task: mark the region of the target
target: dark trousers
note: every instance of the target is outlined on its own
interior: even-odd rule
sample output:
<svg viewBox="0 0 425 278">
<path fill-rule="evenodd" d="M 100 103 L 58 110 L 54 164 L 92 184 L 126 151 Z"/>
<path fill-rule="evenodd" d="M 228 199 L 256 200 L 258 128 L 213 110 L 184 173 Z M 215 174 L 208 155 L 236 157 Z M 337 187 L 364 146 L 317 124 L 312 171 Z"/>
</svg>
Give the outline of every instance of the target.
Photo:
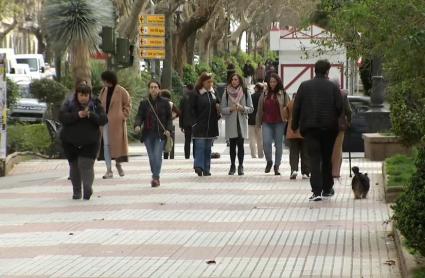
<svg viewBox="0 0 425 278">
<path fill-rule="evenodd" d="M 73 187 L 73 192 L 74 196 L 81 196 L 82 191 L 81 185 L 83 185 L 84 197 L 90 197 L 92 193 L 92 186 L 94 179 L 94 165 L 95 159 L 80 156 L 79 157 L 69 162 L 70 168 L 70 176 Z"/>
<path fill-rule="evenodd" d="M 332 174 L 332 165 L 331 160 L 333 148 L 337 134 L 337 130 L 321 129 L 311 129 L 306 131 L 304 135 L 305 144 L 307 144 L 307 151 L 309 156 L 311 175 L 310 181 L 313 193 L 319 195 L 322 193 L 329 193 L 334 185 Z"/>
<path fill-rule="evenodd" d="M 288 139 L 289 144 L 290 158 L 291 173 L 299 170 L 299 161 L 301 157 L 301 173 L 304 174 L 310 174 L 309 163 L 307 147 L 303 139 Z"/>
<path fill-rule="evenodd" d="M 244 156 L 244 138 L 240 137 L 236 138 L 230 138 L 229 143 L 230 141 L 230 151 L 231 165 L 235 165 L 236 155 L 236 147 L 238 150 L 238 161 L 240 166 L 244 165 L 243 164 Z"/>
<path fill-rule="evenodd" d="M 185 158 L 188 159 L 190 158 L 190 153 L 192 137 L 192 128 L 190 127 L 185 127 L 184 130 L 185 139 L 184 148 Z"/>
</svg>

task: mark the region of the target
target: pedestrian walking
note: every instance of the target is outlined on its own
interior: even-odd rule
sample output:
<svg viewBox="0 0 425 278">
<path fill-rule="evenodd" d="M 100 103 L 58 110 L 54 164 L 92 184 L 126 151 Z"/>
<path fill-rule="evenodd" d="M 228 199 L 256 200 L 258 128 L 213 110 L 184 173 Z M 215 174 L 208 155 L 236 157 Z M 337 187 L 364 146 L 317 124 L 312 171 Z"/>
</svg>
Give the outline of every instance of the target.
<svg viewBox="0 0 425 278">
<path fill-rule="evenodd" d="M 181 114 L 179 118 L 179 126 L 182 131 L 183 132 L 185 137 L 184 148 L 185 159 L 189 159 L 190 157 L 190 153 L 192 138 L 192 113 L 190 103 L 190 98 L 192 93 L 193 95 L 193 89 L 194 89 L 192 85 L 186 85 L 185 91 L 183 96 L 180 102 L 180 110 Z"/>
<path fill-rule="evenodd" d="M 267 163 L 265 170 L 265 173 L 269 173 L 273 165 L 272 152 L 273 141 L 275 145 L 275 154 L 274 171 L 275 175 L 280 175 L 279 168 L 281 163 L 283 148 L 283 139 L 285 131 L 285 127 L 288 117 L 286 108 L 289 102 L 289 98 L 284 89 L 282 81 L 277 74 L 273 73 L 270 77 L 265 93 L 260 96 L 256 118 L 256 122 L 257 128 L 262 128 L 263 144 L 264 152 Z"/>
<path fill-rule="evenodd" d="M 251 158 L 264 158 L 263 146 L 263 142 L 261 128 L 256 127 L 256 116 L 258 109 L 258 105 L 260 97 L 264 92 L 264 85 L 261 83 L 257 83 L 254 88 L 254 93 L 251 95 L 254 111 L 248 115 L 248 131 L 249 129 L 248 135 L 251 154 Z"/>
<path fill-rule="evenodd" d="M 171 93 L 169 90 L 165 89 L 164 89 L 160 91 L 160 96 L 168 100 L 169 102 L 172 113 L 172 121 L 181 116 L 181 112 L 179 108 L 171 101 Z M 173 147 L 170 153 L 164 151 L 164 159 L 174 159 L 174 144 Z M 172 124 L 171 135 L 173 142 L 175 142 L 175 128 L 174 124 Z"/>
<path fill-rule="evenodd" d="M 252 82 L 252 78 L 255 72 L 255 70 L 254 68 L 248 60 L 244 65 L 243 69 L 243 73 L 245 82 L 245 86 L 248 87 Z"/>
<path fill-rule="evenodd" d="M 84 200 L 89 200 L 93 192 L 92 187 L 94 179 L 94 165 L 99 149 L 100 127 L 106 124 L 108 120 L 104 110 L 99 100 L 92 97 L 91 87 L 82 84 L 77 86 L 73 97 L 65 101 L 60 110 L 59 119 L 63 126 L 60 135 L 65 155 L 69 163 L 70 169 L 70 177 L 73 187 L 73 199 L 81 199 L 83 193 Z"/>
<path fill-rule="evenodd" d="M 323 196 L 326 198 L 334 195 L 331 158 L 334 145 L 338 132 L 338 119 L 342 111 L 342 99 L 340 91 L 338 87 L 328 79 L 329 73 L 331 66 L 328 60 L 318 60 L 315 65 L 315 78 L 311 80 L 303 82 L 299 88 L 295 99 L 293 113 L 292 130 L 296 130 L 299 128 L 307 146 L 310 163 L 311 176 L 310 181 L 313 195 L 308 199 L 312 201 L 321 201 Z"/>
<path fill-rule="evenodd" d="M 238 160 L 238 175 L 244 175 L 244 169 L 243 165 L 244 157 L 244 140 L 248 138 L 248 115 L 254 111 L 251 96 L 248 92 L 241 76 L 235 73 L 231 77 L 227 85 L 226 90 L 222 97 L 221 106 L 221 113 L 225 120 L 225 136 L 228 141 L 229 139 L 230 147 L 230 154 L 231 164 L 229 172 L 229 175 L 234 175 L 236 171 L 236 166 L 235 161 L 237 152 Z"/>
<path fill-rule="evenodd" d="M 191 97 L 190 101 L 193 121 L 192 130 L 192 137 L 193 135 L 195 149 L 194 154 L 194 170 L 198 176 L 211 176 L 210 168 L 211 166 L 211 152 L 213 141 L 219 135 L 218 128 L 218 121 L 220 117 L 219 108 L 219 102 L 215 94 L 213 87 L 214 82 L 211 74 L 204 72 L 199 78 L 195 87 L 195 90 Z"/>
<path fill-rule="evenodd" d="M 162 164 L 162 154 L 164 150 L 164 145 L 167 138 L 171 136 L 172 122 L 172 114 L 169 102 L 168 100 L 160 96 L 160 84 L 156 81 L 150 81 L 148 84 L 149 92 L 148 96 L 140 102 L 135 120 L 135 132 L 140 134 L 140 141 L 145 144 L 149 159 L 150 167 L 152 174 L 151 187 L 160 187 L 160 176 Z"/>
<path fill-rule="evenodd" d="M 263 83 L 265 81 L 266 69 L 264 64 L 258 63 L 258 65 L 256 71 L 256 82 L 261 83 Z"/>
<path fill-rule="evenodd" d="M 342 164 L 343 146 L 345 132 L 351 125 L 351 117 L 352 111 L 348 99 L 348 93 L 344 90 L 340 90 L 342 98 L 343 104 L 343 109 L 338 121 L 339 132 L 336 138 L 332 154 L 332 174 L 333 178 L 340 178 L 341 164 Z M 339 81 L 340 80 L 336 79 L 331 80 L 339 87 Z"/>
<path fill-rule="evenodd" d="M 310 175 L 308 155 L 307 150 L 307 146 L 304 141 L 304 139 L 301 135 L 299 129 L 294 132 L 291 128 L 287 128 L 287 132 L 286 137 L 289 143 L 289 157 L 291 170 L 290 179 L 296 179 L 298 175 L 299 169 L 299 162 L 301 159 L 301 169 L 302 179 L 308 179 Z M 292 124 L 292 117 L 294 101 L 296 94 L 294 94 L 292 99 L 287 106 L 289 118 L 288 119 L 288 126 L 290 127 Z"/>
<path fill-rule="evenodd" d="M 121 177 L 125 175 L 122 166 L 122 162 L 128 162 L 128 148 L 127 125 L 127 120 L 129 117 L 131 109 L 131 99 L 129 94 L 126 89 L 119 85 L 117 77 L 115 73 L 110 71 L 106 71 L 102 73 L 101 78 L 104 84 L 104 88 L 101 91 L 99 97 L 108 117 L 108 123 L 103 128 L 102 136 L 103 148 L 100 158 L 105 160 L 107 170 L 103 178 L 105 179 L 109 179 L 113 178 L 112 164 L 112 160 L 115 160 L 118 173 Z"/>
</svg>

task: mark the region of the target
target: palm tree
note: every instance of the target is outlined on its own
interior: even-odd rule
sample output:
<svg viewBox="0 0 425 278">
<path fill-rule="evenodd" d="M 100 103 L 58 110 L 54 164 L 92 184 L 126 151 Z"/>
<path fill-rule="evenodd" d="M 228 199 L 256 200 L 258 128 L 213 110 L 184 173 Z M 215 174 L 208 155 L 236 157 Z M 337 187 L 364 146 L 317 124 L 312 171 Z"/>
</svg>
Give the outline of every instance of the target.
<svg viewBox="0 0 425 278">
<path fill-rule="evenodd" d="M 114 20 L 114 10 L 111 0 L 47 0 L 43 12 L 43 27 L 48 39 L 59 53 L 68 50 L 70 55 L 73 75 L 75 80 L 84 80 L 91 84 L 90 53 L 97 51 L 101 39 L 99 35 L 102 26 L 113 26 Z"/>
</svg>

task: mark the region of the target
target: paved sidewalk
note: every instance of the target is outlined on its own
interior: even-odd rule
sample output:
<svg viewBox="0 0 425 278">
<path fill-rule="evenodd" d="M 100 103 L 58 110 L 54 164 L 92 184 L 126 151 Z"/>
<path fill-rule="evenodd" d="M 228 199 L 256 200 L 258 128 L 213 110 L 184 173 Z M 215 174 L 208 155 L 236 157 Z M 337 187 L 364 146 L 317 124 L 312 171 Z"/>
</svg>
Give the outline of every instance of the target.
<svg viewBox="0 0 425 278">
<path fill-rule="evenodd" d="M 368 172 L 372 179 L 372 188 L 368 200 L 353 201 L 347 165 L 343 165 L 343 178 L 336 186 L 336 197 L 322 202 L 308 203 L 309 183 L 304 180 L 289 181 L 288 156 L 286 151 L 282 178 L 264 174 L 264 161 L 247 158 L 244 177 L 227 177 L 229 162 L 225 145 L 217 143 L 216 150 L 224 154 L 220 160 L 213 160 L 212 177 L 199 178 L 193 174 L 191 161 L 179 159 L 165 161 L 160 189 L 149 188 L 150 174 L 146 155 L 133 157 L 130 163 L 125 165 L 126 177 L 109 180 L 100 179 L 104 171 L 103 163 L 96 163 L 95 193 L 91 201 L 71 201 L 71 187 L 67 179 L 67 161 L 37 161 L 23 162 L 14 169 L 14 177 L 0 179 L 0 278 L 94 277 L 184 277 L 400 277 L 394 244 L 390 235 L 391 227 L 388 222 L 390 211 L 384 202 L 381 181 L 381 164 L 356 159 L 353 164 Z M 33 178 L 35 183 L 13 187 L 9 184 L 20 175 Z M 143 148 L 132 151 L 143 153 Z M 50 179 L 42 179 L 46 175 L 50 175 Z"/>
</svg>

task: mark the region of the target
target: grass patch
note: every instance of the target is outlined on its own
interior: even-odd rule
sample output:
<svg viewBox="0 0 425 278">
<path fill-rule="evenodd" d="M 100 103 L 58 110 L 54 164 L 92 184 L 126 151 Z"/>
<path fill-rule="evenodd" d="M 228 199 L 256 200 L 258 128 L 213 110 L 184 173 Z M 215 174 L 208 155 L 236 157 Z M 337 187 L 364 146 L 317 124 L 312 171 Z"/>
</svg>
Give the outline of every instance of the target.
<svg viewBox="0 0 425 278">
<path fill-rule="evenodd" d="M 400 186 L 405 186 L 409 183 L 412 176 L 416 171 L 415 160 L 415 155 L 411 156 L 401 155 L 396 155 L 389 158 L 385 161 L 387 174 L 389 176 L 388 185 L 389 187 Z"/>
<path fill-rule="evenodd" d="M 425 268 L 420 268 L 422 269 L 419 269 L 414 272 L 414 276 L 412 277 L 417 278 L 425 278 Z"/>
<path fill-rule="evenodd" d="M 8 154 L 15 152 L 20 152 L 29 151 L 43 154 L 48 155 L 51 150 L 51 140 L 46 126 L 43 122 L 42 124 L 23 124 L 9 125 L 7 132 L 8 132 L 7 143 Z"/>
</svg>

